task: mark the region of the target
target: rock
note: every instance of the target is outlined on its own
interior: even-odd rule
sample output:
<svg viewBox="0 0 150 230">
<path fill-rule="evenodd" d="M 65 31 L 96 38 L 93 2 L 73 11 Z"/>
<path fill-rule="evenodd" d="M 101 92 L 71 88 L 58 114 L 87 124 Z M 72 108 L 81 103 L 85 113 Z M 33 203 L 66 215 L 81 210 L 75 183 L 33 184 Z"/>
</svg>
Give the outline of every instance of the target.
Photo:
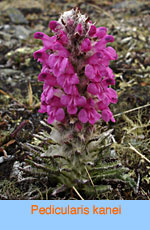
<svg viewBox="0 0 150 230">
<path fill-rule="evenodd" d="M 141 3 L 137 0 L 125 0 L 127 1 L 122 1 L 117 3 L 112 7 L 118 9 L 123 9 L 127 8 L 131 9 L 135 9 L 139 8 L 140 5 L 141 7 Z"/>
<path fill-rule="evenodd" d="M 3 25 L 3 31 L 10 34 L 14 34 L 15 29 L 15 25 L 12 25 L 7 24 Z"/>
<path fill-rule="evenodd" d="M 0 31 L 0 40 L 3 39 L 1 40 L 9 41 L 11 39 L 11 35 L 7 33 Z"/>
<path fill-rule="evenodd" d="M 20 75 L 21 71 L 12 69 L 1 69 L 0 76 L 1 77 L 2 76 L 3 77 L 7 76 Z"/>
<path fill-rule="evenodd" d="M 37 46 L 33 48 L 27 47 L 22 47 L 18 48 L 15 50 L 13 50 L 9 52 L 6 54 L 6 58 L 8 58 L 8 59 L 14 56 L 15 54 L 15 57 L 19 57 L 23 55 L 24 56 L 27 54 L 32 56 L 35 51 L 42 48 L 42 46 L 38 46 L 37 48 Z"/>
<path fill-rule="evenodd" d="M 131 39 L 132 41 L 132 37 L 130 36 L 131 37 L 127 37 L 121 40 L 120 43 L 123 44 L 127 44 Z"/>
<path fill-rule="evenodd" d="M 16 94 L 17 88 L 21 89 L 22 85 L 21 87 L 24 77 L 24 73 L 18 70 L 11 69 L 7 68 L 3 69 L 1 69 L 0 74 L 0 89 L 1 87 L 4 91 L 8 91 L 9 90 L 10 92 L 15 91 Z M 24 88 L 25 86 L 25 82 L 23 86 Z M 20 82 L 21 80 L 21 84 Z"/>
<path fill-rule="evenodd" d="M 21 167 L 21 163 L 19 161 L 15 161 L 13 165 L 12 170 L 10 174 L 10 179 L 17 179 L 17 181 L 23 180 L 22 179 L 22 171 L 19 170 L 19 167 Z"/>
<path fill-rule="evenodd" d="M 31 33 L 32 31 L 29 30 L 24 27 L 25 26 L 18 25 L 17 27 L 16 25 L 16 30 L 15 37 L 20 39 L 24 39 L 24 40 L 28 38 L 28 37 Z"/>
<path fill-rule="evenodd" d="M 17 40 L 13 39 L 12 39 L 8 41 L 0 41 L 0 56 L 3 56 L 3 58 L 5 58 L 4 56 L 10 49 L 11 51 L 11 49 L 16 47 L 18 43 Z"/>
<path fill-rule="evenodd" d="M 14 8 L 8 8 L 6 11 L 7 14 L 12 22 L 12 23 L 19 24 L 27 24 L 28 22 L 24 16 L 18 9 Z"/>
<path fill-rule="evenodd" d="M 9 41 L 11 37 L 19 39 L 24 39 L 24 40 L 28 38 L 28 37 L 32 32 L 33 31 L 29 28 L 24 27 L 26 26 L 20 25 L 6 25 L 8 24 L 4 25 L 2 29 L 4 30 L 2 31 L 0 31 L 0 39 L 2 39 L 8 41 Z"/>
<path fill-rule="evenodd" d="M 14 157 L 15 156 L 8 155 L 7 158 L 3 156 L 0 157 L 0 164 L 2 164 L 2 163 L 13 159 Z"/>
<path fill-rule="evenodd" d="M 146 66 L 150 66 L 150 56 L 146 56 L 148 57 L 145 57 L 144 62 L 145 67 Z"/>
</svg>

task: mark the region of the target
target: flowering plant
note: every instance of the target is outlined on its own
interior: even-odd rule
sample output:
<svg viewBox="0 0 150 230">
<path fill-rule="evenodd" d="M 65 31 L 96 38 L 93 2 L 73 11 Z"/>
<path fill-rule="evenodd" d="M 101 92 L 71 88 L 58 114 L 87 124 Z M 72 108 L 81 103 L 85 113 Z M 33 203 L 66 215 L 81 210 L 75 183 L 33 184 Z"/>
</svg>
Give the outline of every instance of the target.
<svg viewBox="0 0 150 230">
<path fill-rule="evenodd" d="M 42 32 L 37 32 L 34 34 L 34 38 L 43 40 L 43 48 L 35 52 L 33 57 L 43 65 L 41 72 L 38 77 L 39 81 L 44 81 L 43 91 L 41 98 L 41 104 L 40 113 L 48 113 L 48 121 L 51 125 L 55 120 L 60 122 L 67 123 L 72 122 L 78 130 L 82 129 L 82 124 L 88 122 L 92 125 L 101 118 L 106 122 L 110 121 L 115 122 L 113 115 L 109 108 L 109 103 L 117 103 L 117 95 L 115 90 L 109 87 L 115 84 L 114 75 L 109 65 L 110 61 L 118 58 L 115 50 L 106 44 L 114 41 L 113 35 L 107 35 L 107 29 L 104 27 L 95 28 L 97 27 L 91 22 L 87 16 L 81 14 L 79 10 L 76 8 L 62 14 L 59 21 L 51 21 L 49 24 L 49 28 L 54 32 L 54 36 L 50 37 Z"/>
<path fill-rule="evenodd" d="M 33 160 L 28 160 L 29 163 L 37 169 L 38 178 L 42 170 L 50 183 L 54 179 L 56 184 L 62 185 L 51 193 L 56 194 L 68 188 L 74 190 L 79 195 L 77 188 L 86 196 L 94 197 L 99 199 L 99 193 L 108 191 L 112 191 L 111 182 L 118 181 L 124 181 L 134 187 L 135 183 L 127 173 L 128 169 L 124 168 L 118 159 L 116 154 L 114 154 L 110 148 L 112 141 L 112 129 L 106 131 L 93 125 L 101 118 L 106 122 L 110 121 L 115 122 L 113 115 L 109 108 L 110 103 L 117 103 L 117 95 L 115 90 L 109 87 L 115 84 L 114 76 L 113 72 L 109 66 L 110 61 L 118 58 L 115 50 L 106 44 L 114 41 L 113 35 L 107 35 L 107 30 L 104 26 L 98 28 L 91 22 L 87 16 L 81 14 L 77 7 L 62 14 L 58 21 L 51 21 L 49 24 L 50 29 L 54 32 L 54 36 L 50 37 L 42 32 L 35 32 L 34 38 L 43 40 L 43 48 L 34 53 L 34 58 L 43 65 L 41 72 L 38 77 L 39 81 L 44 81 L 43 91 L 41 98 L 41 104 L 40 113 L 48 113 L 48 123 L 52 124 L 55 121 L 54 125 L 48 126 L 45 122 L 41 121 L 42 125 L 50 128 L 50 132 L 44 131 L 39 134 L 41 146 L 44 141 L 44 148 L 40 147 L 39 153 L 37 146 L 30 146 L 30 152 L 32 148 Z"/>
</svg>

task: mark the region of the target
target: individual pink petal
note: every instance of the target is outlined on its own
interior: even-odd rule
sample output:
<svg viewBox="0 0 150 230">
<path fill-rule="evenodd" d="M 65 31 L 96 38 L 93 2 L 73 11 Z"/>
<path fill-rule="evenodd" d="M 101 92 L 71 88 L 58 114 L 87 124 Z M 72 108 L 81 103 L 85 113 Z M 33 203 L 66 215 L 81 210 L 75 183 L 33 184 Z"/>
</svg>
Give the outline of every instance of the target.
<svg viewBox="0 0 150 230">
<path fill-rule="evenodd" d="M 66 70 L 66 74 L 74 74 L 74 69 L 71 63 L 69 61 L 68 66 L 68 68 Z"/>
<path fill-rule="evenodd" d="M 41 72 L 38 77 L 39 82 L 40 81 L 44 81 L 47 85 L 56 86 L 56 79 L 52 74 L 44 72 Z"/>
<path fill-rule="evenodd" d="M 72 85 L 71 88 L 72 86 L 72 95 L 77 96 L 79 96 L 79 93 L 77 88 L 76 85 Z"/>
<path fill-rule="evenodd" d="M 42 39 L 43 38 L 45 34 L 41 32 L 38 32 L 34 33 L 34 38 L 37 39 Z"/>
<path fill-rule="evenodd" d="M 51 101 L 50 106 L 55 108 L 58 107 L 62 107 L 62 104 L 59 97 L 55 96 L 54 96 Z"/>
<path fill-rule="evenodd" d="M 53 68 L 57 60 L 57 56 L 53 54 L 50 54 L 48 58 L 48 64 L 50 68 Z"/>
<path fill-rule="evenodd" d="M 66 33 L 62 30 L 59 32 L 59 40 L 63 45 L 67 45 L 68 41 L 68 38 Z"/>
<path fill-rule="evenodd" d="M 62 95 L 61 99 L 61 103 L 64 105 L 68 105 L 70 98 L 68 95 Z"/>
<path fill-rule="evenodd" d="M 53 86 L 57 86 L 57 82 L 55 77 L 52 75 L 47 75 L 49 76 L 45 79 L 45 83 L 48 85 Z"/>
<path fill-rule="evenodd" d="M 47 105 L 42 105 L 42 103 L 39 110 L 37 111 L 41 113 L 46 113 L 47 111 Z"/>
<path fill-rule="evenodd" d="M 84 106 L 86 103 L 86 98 L 83 96 L 82 96 L 78 98 L 77 103 L 78 106 Z"/>
<path fill-rule="evenodd" d="M 54 90 L 53 87 L 49 87 L 49 88 L 46 98 L 46 103 L 48 104 L 52 98 L 54 94 Z"/>
<path fill-rule="evenodd" d="M 79 79 L 76 73 L 75 74 L 70 76 L 69 79 L 70 84 L 79 84 Z"/>
<path fill-rule="evenodd" d="M 44 81 L 48 76 L 48 74 L 46 73 L 40 73 L 38 77 L 39 82 L 40 81 Z"/>
<path fill-rule="evenodd" d="M 71 85 L 67 83 L 66 82 L 63 86 L 63 89 L 65 93 L 70 95 L 73 94 L 73 90 L 72 85 Z"/>
<path fill-rule="evenodd" d="M 94 48 L 95 46 L 95 49 L 97 52 L 106 48 L 106 41 L 103 39 L 95 43 Z"/>
<path fill-rule="evenodd" d="M 111 120 L 113 122 L 115 122 L 115 119 L 112 115 Z"/>
<path fill-rule="evenodd" d="M 37 39 L 41 39 L 43 42 L 44 48 L 48 49 L 52 49 L 52 47 L 54 43 L 55 41 L 56 43 L 56 36 L 49 37 L 49 36 L 41 32 L 37 32 L 34 34 L 34 38 Z"/>
<path fill-rule="evenodd" d="M 49 24 L 49 28 L 54 31 L 56 31 L 57 27 L 59 24 L 58 22 L 53 20 L 53 22 L 52 20 Z"/>
<path fill-rule="evenodd" d="M 105 36 L 105 40 L 108 44 L 108 42 L 113 42 L 114 41 L 114 37 L 111 35 L 107 35 Z"/>
<path fill-rule="evenodd" d="M 78 24 L 75 30 L 77 32 L 81 35 L 82 35 L 83 31 L 82 24 L 80 24 L 82 23 Z"/>
<path fill-rule="evenodd" d="M 91 43 L 90 39 L 86 38 L 82 41 L 81 46 L 81 50 L 82 52 L 86 52 L 90 50 L 91 48 Z"/>
<path fill-rule="evenodd" d="M 96 121 L 98 121 L 101 117 L 101 115 L 95 110 L 94 114 L 95 120 Z"/>
<path fill-rule="evenodd" d="M 100 27 L 96 29 L 96 36 L 101 39 L 102 38 L 106 35 L 107 31 L 107 28 L 103 27 Z"/>
<path fill-rule="evenodd" d="M 89 36 L 92 37 L 96 32 L 96 27 L 93 25 L 91 25 L 89 32 Z"/>
<path fill-rule="evenodd" d="M 106 122 L 110 121 L 111 116 L 110 115 L 107 110 L 103 110 L 102 113 L 102 119 Z"/>
<path fill-rule="evenodd" d="M 74 24 L 74 19 L 73 19 L 69 17 L 67 20 L 67 26 L 72 27 Z"/>
<path fill-rule="evenodd" d="M 52 124 L 54 122 L 55 118 L 53 115 L 50 115 L 47 120 L 49 124 Z"/>
<path fill-rule="evenodd" d="M 45 48 L 41 48 L 43 49 L 38 50 L 33 53 L 34 59 L 37 59 L 38 62 L 45 64 L 47 64 L 48 59 L 49 55 L 45 52 Z"/>
<path fill-rule="evenodd" d="M 61 121 L 65 118 L 65 114 L 63 109 L 61 108 L 59 108 L 56 113 L 56 119 L 57 121 Z"/>
<path fill-rule="evenodd" d="M 85 74 L 89 79 L 93 79 L 95 76 L 95 74 L 93 66 L 88 64 L 87 66 L 86 64 L 85 70 Z"/>
<path fill-rule="evenodd" d="M 70 55 L 68 50 L 59 42 L 58 41 L 54 43 L 52 49 L 56 51 L 60 51 L 58 52 L 59 56 L 63 57 L 67 57 L 66 58 L 70 56 L 68 55 Z"/>
<path fill-rule="evenodd" d="M 117 94 L 115 90 L 111 88 L 108 88 L 107 91 L 108 94 L 111 99 L 111 102 L 115 104 L 117 103 L 117 98 L 118 98 Z"/>
<path fill-rule="evenodd" d="M 53 50 L 60 50 L 64 49 L 63 45 L 59 42 L 57 40 L 53 45 Z"/>
<path fill-rule="evenodd" d="M 58 76 L 57 78 L 57 82 L 62 88 L 64 85 L 65 79 L 65 75 L 63 74 L 62 74 Z"/>
<path fill-rule="evenodd" d="M 85 109 L 81 109 L 79 113 L 78 112 L 78 116 L 79 120 L 83 123 L 85 123 L 89 120 L 88 119 L 87 113 Z"/>
<path fill-rule="evenodd" d="M 107 94 L 107 93 L 104 92 L 103 94 L 99 96 L 100 100 L 102 100 L 103 103 L 107 106 L 110 104 L 111 100 Z"/>
<path fill-rule="evenodd" d="M 98 93 L 98 90 L 95 83 L 90 83 L 87 88 L 87 91 L 92 94 L 95 95 Z"/>
<path fill-rule="evenodd" d="M 110 85 L 114 85 L 115 83 L 115 81 L 113 77 L 109 78 L 106 78 L 102 80 L 102 83 L 103 87 L 108 87 Z"/>
<path fill-rule="evenodd" d="M 96 121 L 98 121 L 100 119 L 100 115 L 93 107 L 93 110 L 92 108 L 90 112 L 89 110 L 88 119 L 90 124 L 94 125 Z"/>
<path fill-rule="evenodd" d="M 111 47 L 107 47 L 105 50 L 109 55 L 111 58 L 111 60 L 115 60 L 119 57 L 118 56 L 116 52 L 115 49 L 114 49 Z"/>
<path fill-rule="evenodd" d="M 66 70 L 68 63 L 68 58 L 63 58 L 63 59 L 60 66 L 60 72 L 63 74 Z"/>
<path fill-rule="evenodd" d="M 102 118 L 105 122 L 109 122 L 111 119 L 114 123 L 115 121 L 115 120 L 113 116 L 112 117 L 112 113 L 109 109 L 108 107 L 108 109 L 104 109 L 102 112 Z"/>
<path fill-rule="evenodd" d="M 70 55 L 69 51 L 68 50 L 64 48 L 65 49 L 62 49 L 58 51 L 58 55 L 61 57 L 66 57 L 67 59 Z"/>
<path fill-rule="evenodd" d="M 100 100 L 97 104 L 97 106 L 99 110 L 103 110 L 109 108 L 101 101 Z"/>
</svg>

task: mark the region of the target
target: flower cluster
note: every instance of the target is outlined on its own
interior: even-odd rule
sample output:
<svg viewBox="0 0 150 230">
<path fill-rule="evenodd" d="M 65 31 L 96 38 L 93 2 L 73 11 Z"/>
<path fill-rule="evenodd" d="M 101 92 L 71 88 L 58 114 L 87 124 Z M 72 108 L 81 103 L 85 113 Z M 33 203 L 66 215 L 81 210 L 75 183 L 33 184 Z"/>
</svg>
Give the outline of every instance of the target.
<svg viewBox="0 0 150 230">
<path fill-rule="evenodd" d="M 34 53 L 34 58 L 42 64 L 42 70 L 38 77 L 39 81 L 44 81 L 43 91 L 41 98 L 41 104 L 40 113 L 48 113 L 48 122 L 51 124 L 56 120 L 60 122 L 64 122 L 69 121 L 77 124 L 78 127 L 81 127 L 81 123 L 85 123 L 89 122 L 92 125 L 101 118 L 106 122 L 110 121 L 115 122 L 113 115 L 109 108 L 109 103 L 117 103 L 117 93 L 109 86 L 115 84 L 114 75 L 109 66 L 110 61 L 116 59 L 117 55 L 115 51 L 112 47 L 107 46 L 107 43 L 113 42 L 113 36 L 107 34 L 107 29 L 103 27 L 96 28 L 94 24 L 84 15 L 82 15 L 78 9 L 74 9 L 66 12 L 60 17 L 59 21 L 51 21 L 49 24 L 49 28 L 54 32 L 54 36 L 50 37 L 42 32 L 37 32 L 34 34 L 34 38 L 43 40 L 43 48 L 35 52 Z"/>
</svg>

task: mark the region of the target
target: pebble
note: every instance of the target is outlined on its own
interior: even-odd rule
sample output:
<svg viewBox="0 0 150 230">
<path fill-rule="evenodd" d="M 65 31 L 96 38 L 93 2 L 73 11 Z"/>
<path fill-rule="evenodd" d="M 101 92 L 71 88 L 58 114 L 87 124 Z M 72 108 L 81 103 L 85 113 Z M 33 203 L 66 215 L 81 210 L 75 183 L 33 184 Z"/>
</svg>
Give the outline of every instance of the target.
<svg viewBox="0 0 150 230">
<path fill-rule="evenodd" d="M 6 11 L 6 12 L 10 19 L 12 23 L 17 24 L 28 24 L 28 22 L 26 18 L 24 16 L 18 9 L 14 8 L 8 8 Z"/>
<path fill-rule="evenodd" d="M 131 35 L 130 37 L 125 37 L 127 38 L 122 39 L 120 43 L 122 44 L 126 44 L 127 43 L 132 39 Z"/>
<path fill-rule="evenodd" d="M 9 41 L 11 37 L 11 35 L 7 33 L 0 31 L 0 40 L 2 40 Z"/>
<path fill-rule="evenodd" d="M 17 75 L 21 73 L 21 71 L 12 69 L 6 69 L 8 68 L 4 69 L 1 69 L 0 76 L 10 76 Z"/>
<path fill-rule="evenodd" d="M 19 39 L 24 40 L 28 38 L 32 31 L 29 30 L 23 26 L 19 25 L 17 26 L 16 27 L 15 37 Z"/>
</svg>

